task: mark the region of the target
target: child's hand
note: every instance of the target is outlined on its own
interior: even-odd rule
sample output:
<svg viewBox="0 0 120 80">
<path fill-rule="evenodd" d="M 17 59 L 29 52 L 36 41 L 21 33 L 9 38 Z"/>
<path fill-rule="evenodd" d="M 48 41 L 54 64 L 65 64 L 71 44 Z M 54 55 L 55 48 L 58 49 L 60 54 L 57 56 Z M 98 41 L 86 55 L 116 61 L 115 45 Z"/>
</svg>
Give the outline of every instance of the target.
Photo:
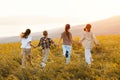
<svg viewBox="0 0 120 80">
<path fill-rule="evenodd" d="M 96 44 L 96 46 L 100 46 L 100 44 Z"/>
<path fill-rule="evenodd" d="M 37 48 L 37 46 L 33 46 L 33 48 Z"/>
<path fill-rule="evenodd" d="M 60 45 L 60 44 L 56 44 L 58 48 Z"/>
<path fill-rule="evenodd" d="M 33 46 L 31 47 L 35 48 L 37 47 Z"/>
<path fill-rule="evenodd" d="M 79 41 L 78 44 L 81 44 L 83 42 Z"/>
</svg>

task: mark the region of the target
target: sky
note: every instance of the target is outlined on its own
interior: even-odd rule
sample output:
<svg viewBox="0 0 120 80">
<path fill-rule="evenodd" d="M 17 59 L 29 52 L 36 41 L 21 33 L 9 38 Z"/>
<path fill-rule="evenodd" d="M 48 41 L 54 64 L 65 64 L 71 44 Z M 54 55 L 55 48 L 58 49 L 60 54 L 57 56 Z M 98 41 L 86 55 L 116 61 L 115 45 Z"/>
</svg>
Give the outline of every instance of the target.
<svg viewBox="0 0 120 80">
<path fill-rule="evenodd" d="M 70 22 L 70 24 L 75 24 L 77 25 L 81 23 L 85 23 L 98 20 L 105 19 L 113 16 L 120 15 L 120 0 L 0 0 L 0 18 L 8 17 L 13 16 L 37 16 L 58 18 L 63 19 L 67 18 L 76 19 L 77 21 Z M 19 26 L 8 25 L 6 26 L 0 25 L 0 37 L 7 36 L 13 36 L 18 28 L 21 31 L 26 28 L 25 25 L 21 26 L 17 27 Z M 33 25 L 29 27 L 33 29 L 33 32 L 36 32 L 40 30 L 35 29 Z M 54 24 L 50 24 L 50 26 L 44 28 L 44 27 L 41 29 L 46 29 L 52 25 Z M 5 34 L 6 32 L 10 32 L 12 34 Z M 49 25 L 47 23 L 43 25 Z M 62 23 L 60 26 L 63 25 Z M 39 25 L 38 25 L 39 27 L 41 26 Z M 58 22 L 57 24 L 59 24 Z M 29 25 L 28 23 L 27 25 Z M 36 24 L 35 26 L 37 26 Z M 7 31 L 6 29 L 7 27 Z M 64 20 L 63 21 L 64 23 Z"/>
</svg>

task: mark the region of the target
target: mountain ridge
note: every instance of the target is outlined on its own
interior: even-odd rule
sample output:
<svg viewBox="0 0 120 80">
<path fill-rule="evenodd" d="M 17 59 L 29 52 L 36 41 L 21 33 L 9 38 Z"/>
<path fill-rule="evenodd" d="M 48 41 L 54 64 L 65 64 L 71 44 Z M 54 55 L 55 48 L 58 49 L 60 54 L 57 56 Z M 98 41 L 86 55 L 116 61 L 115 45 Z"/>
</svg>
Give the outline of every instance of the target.
<svg viewBox="0 0 120 80">
<path fill-rule="evenodd" d="M 96 34 L 97 35 L 119 35 L 120 33 L 120 16 L 116 16 L 106 19 L 98 21 L 92 22 L 89 23 L 92 25 L 92 32 Z M 72 26 L 70 31 L 72 32 L 73 36 L 80 36 L 82 34 L 83 30 L 83 28 L 84 28 L 86 24 L 81 24 L 83 25 L 78 25 Z M 55 38 L 59 38 L 61 34 L 64 30 L 64 27 L 60 27 L 62 28 L 59 28 L 47 31 L 49 32 L 49 37 Z M 14 37 L 0 38 L 0 43 L 17 42 L 19 41 L 19 37 L 17 36 L 12 36 Z M 35 40 L 38 40 L 41 36 L 42 38 L 42 32 L 35 32 L 37 33 L 33 33 L 30 35 L 34 37 L 32 38 Z"/>
</svg>

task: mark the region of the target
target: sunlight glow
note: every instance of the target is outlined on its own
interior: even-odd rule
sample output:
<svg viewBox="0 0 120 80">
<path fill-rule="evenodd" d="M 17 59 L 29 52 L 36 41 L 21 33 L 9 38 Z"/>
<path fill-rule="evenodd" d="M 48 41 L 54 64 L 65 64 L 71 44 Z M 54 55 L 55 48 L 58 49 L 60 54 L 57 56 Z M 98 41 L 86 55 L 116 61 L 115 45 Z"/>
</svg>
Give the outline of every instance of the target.
<svg viewBox="0 0 120 80">
<path fill-rule="evenodd" d="M 80 18 L 84 20 L 91 20 L 108 17 L 115 15 L 120 15 L 120 0 L 0 0 L 0 15 L 1 17 L 6 16 L 11 16 L 28 15 L 38 15 L 42 16 L 59 17 L 69 17 Z"/>
<path fill-rule="evenodd" d="M 73 24 L 77 25 L 80 24 L 94 21 L 103 19 L 114 16 L 119 15 L 120 15 L 120 0 L 0 0 L 0 19 L 5 17 L 16 16 L 38 16 L 56 18 L 61 19 L 62 23 L 70 22 L 68 23 Z M 8 26 L 4 27 L 0 24 L 0 34 L 3 34 L 3 36 L 6 35 L 5 36 L 9 34 L 4 34 L 5 33 L 9 31 L 13 32 L 14 29 L 14 31 L 19 27 L 12 26 L 14 27 L 12 31 Z M 23 27 L 30 24 L 25 24 L 22 28 L 21 26 L 21 30 L 25 29 L 27 27 Z M 34 32 L 38 31 L 38 29 L 33 28 L 33 26 L 29 28 L 32 28 Z M 70 18 L 74 20 L 72 21 L 67 21 L 67 19 L 71 19 Z M 48 28 L 53 28 L 56 26 L 52 27 L 49 26 L 44 29 Z M 5 28 L 8 28 L 8 31 L 5 32 Z M 49 25 L 49 21 L 48 23 L 46 22 L 47 23 L 43 25 Z M 60 22 L 56 23 L 53 24 L 60 24 Z"/>
</svg>

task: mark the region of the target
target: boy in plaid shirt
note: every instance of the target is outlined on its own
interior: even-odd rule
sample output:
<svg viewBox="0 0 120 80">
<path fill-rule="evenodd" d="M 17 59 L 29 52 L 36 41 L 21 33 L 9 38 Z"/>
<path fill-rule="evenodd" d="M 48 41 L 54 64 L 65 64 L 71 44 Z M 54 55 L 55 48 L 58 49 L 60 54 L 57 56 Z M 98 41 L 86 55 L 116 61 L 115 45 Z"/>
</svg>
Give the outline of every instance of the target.
<svg viewBox="0 0 120 80">
<path fill-rule="evenodd" d="M 51 44 L 53 44 L 54 43 L 52 39 L 50 38 L 48 38 L 48 32 L 47 31 L 43 31 L 43 37 L 41 38 L 40 39 L 38 46 L 41 46 L 42 47 L 42 51 L 44 55 L 44 57 L 43 57 L 41 65 L 43 69 L 46 65 L 46 62 L 48 58 L 48 56 L 50 52 L 50 48 Z"/>
</svg>

